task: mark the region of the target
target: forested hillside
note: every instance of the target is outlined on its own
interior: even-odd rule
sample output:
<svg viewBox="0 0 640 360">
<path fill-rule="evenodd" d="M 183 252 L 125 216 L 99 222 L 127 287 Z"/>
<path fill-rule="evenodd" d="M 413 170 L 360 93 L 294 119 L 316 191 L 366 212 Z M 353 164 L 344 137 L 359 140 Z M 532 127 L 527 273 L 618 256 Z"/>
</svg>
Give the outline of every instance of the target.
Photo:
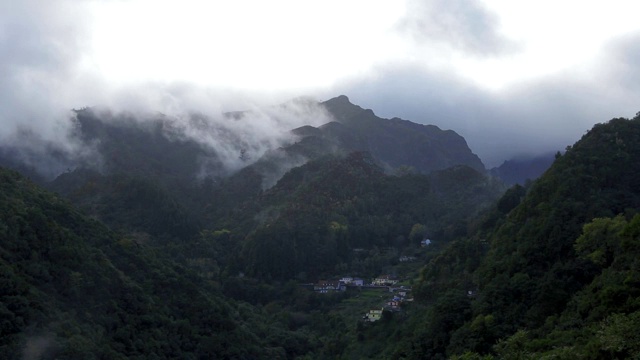
<svg viewBox="0 0 640 360">
<path fill-rule="evenodd" d="M 178 261 L 209 264 L 212 273 L 229 275 L 242 273 L 263 279 L 313 279 L 334 274 L 335 267 L 372 276 L 381 266 L 366 267 L 354 258 L 353 249 L 391 249 L 398 253 L 410 245 L 414 246 L 422 239 L 408 239 L 414 225 L 424 226 L 421 236 L 431 236 L 443 244 L 466 231 L 465 221 L 495 200 L 504 189 L 502 183 L 485 175 L 482 163 L 468 148 L 463 138 L 453 132 L 396 119 L 382 119 L 350 102 L 344 95 L 318 105 L 338 121 L 326 125 L 345 127 L 341 135 L 308 126 L 294 130 L 290 144 L 267 152 L 258 160 L 248 161 L 238 147 L 237 161 L 246 165 L 230 175 L 222 162 L 219 149 L 210 148 L 180 132 L 180 123 L 162 116 L 142 121 L 86 108 L 77 112 L 76 135 L 82 142 L 92 145 L 100 156 L 99 167 L 86 164 L 59 176 L 46 186 L 71 200 L 81 211 L 104 222 L 113 229 L 135 236 L 141 243 L 166 248 Z M 188 120 L 202 131 L 225 136 L 237 136 L 198 116 Z M 226 120 L 241 124 L 245 112 L 226 114 Z M 353 143 L 343 136 L 360 139 Z M 311 144 L 320 146 L 313 151 Z"/>
<path fill-rule="evenodd" d="M 558 153 L 552 166 L 537 180 L 505 190 L 503 183 L 463 163 L 429 172 L 410 166 L 389 167 L 390 162 L 369 151 L 327 151 L 327 144 L 354 133 L 307 127 L 296 129 L 300 141 L 265 154 L 264 158 L 229 174 L 196 176 L 203 157 L 216 158 L 193 142 L 166 138 L 160 123 L 144 128 L 107 124 L 88 116 L 83 135 L 88 142 L 100 140 L 102 167 L 78 167 L 45 184 L 57 194 L 45 191 L 17 173 L 1 169 L 0 234 L 1 298 L 0 357 L 13 358 L 35 354 L 44 358 L 266 358 L 490 359 L 494 358 L 535 359 L 543 357 L 601 359 L 633 358 L 640 355 L 640 339 L 636 334 L 640 293 L 640 118 L 616 119 L 595 126 L 563 154 Z M 327 105 L 350 126 L 381 125 L 367 112 L 340 98 Z M 361 285 L 326 293 L 326 284 L 356 277 Z M 285 170 L 276 163 L 307 153 L 309 157 Z M 360 139 L 382 134 L 374 131 Z"/>
<path fill-rule="evenodd" d="M 266 323 L 258 310 L 226 299 L 212 282 L 205 281 L 195 273 L 173 262 L 170 258 L 139 242 L 135 237 L 114 232 L 102 224 L 81 214 L 60 198 L 39 188 L 17 173 L 0 169 L 0 311 L 0 358 L 76 359 L 223 358 L 285 358 L 287 343 L 267 335 L 271 333 L 285 334 L 289 331 L 278 323 Z"/>
<path fill-rule="evenodd" d="M 631 120 L 617 119 L 597 125 L 563 155 L 559 155 L 550 169 L 527 189 L 517 186 L 507 192 L 494 208 L 476 221 L 476 232 L 458 240 L 425 267 L 416 296 L 425 308 L 421 319 L 409 325 L 411 332 L 389 355 L 410 358 L 434 358 L 457 357 L 474 360 L 488 354 L 488 358 L 536 359 L 544 357 L 598 359 L 634 358 L 640 354 L 640 340 L 632 329 L 638 325 L 640 285 L 639 249 L 640 199 L 640 117 Z"/>
<path fill-rule="evenodd" d="M 337 273 L 335 267 L 340 264 L 344 271 L 363 276 L 375 276 L 380 267 L 369 268 L 355 259 L 353 249 L 391 248 L 401 251 L 408 247 L 415 247 L 422 238 L 411 238 L 410 233 L 416 223 L 425 225 L 425 232 L 420 236 L 430 236 L 443 244 L 466 231 L 464 221 L 492 202 L 502 191 L 503 185 L 464 165 L 428 175 L 408 174 L 397 176 L 387 176 L 368 153 L 355 152 L 345 157 L 330 157 L 310 162 L 287 173 L 273 188 L 268 190 L 257 200 L 260 207 L 260 223 L 245 239 L 241 255 L 243 267 L 251 276 L 284 279 L 298 277 L 313 279 Z"/>
<path fill-rule="evenodd" d="M 322 295 L 299 285 L 348 275 L 372 278 L 386 271 L 407 276 L 405 283 L 413 283 L 419 265 L 454 238 L 467 233 L 466 221 L 488 206 L 505 190 L 503 184 L 463 164 L 429 173 L 407 166 L 393 167 L 368 152 L 343 150 L 316 153 L 287 171 L 278 164 L 298 156 L 291 148 L 275 150 L 232 174 L 216 161 L 218 155 L 185 138 L 172 138 L 165 133 L 168 121 L 140 123 L 83 109 L 78 112 L 76 135 L 100 155 L 49 182 L 38 178 L 54 195 L 9 170 L 2 170 L 2 310 L 4 317 L 1 349 L 6 359 L 24 356 L 71 359 L 102 358 L 333 358 L 346 354 L 349 339 L 360 332 L 362 306 L 379 305 L 380 298 L 360 291 Z M 421 249 L 419 243 L 428 236 L 435 240 L 431 249 Z M 410 264 L 399 264 L 400 257 L 412 259 Z M 366 121 L 384 122 L 377 117 Z"/>
</svg>

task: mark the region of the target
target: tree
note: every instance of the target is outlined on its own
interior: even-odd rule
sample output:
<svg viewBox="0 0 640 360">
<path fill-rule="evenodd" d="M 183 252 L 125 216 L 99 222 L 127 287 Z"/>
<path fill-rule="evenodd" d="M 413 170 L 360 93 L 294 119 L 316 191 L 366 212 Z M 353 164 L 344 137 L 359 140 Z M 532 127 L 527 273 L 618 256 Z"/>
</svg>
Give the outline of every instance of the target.
<svg viewBox="0 0 640 360">
<path fill-rule="evenodd" d="M 409 234 L 409 240 L 414 243 L 420 242 L 420 241 L 424 239 L 427 230 L 425 225 L 418 223 L 417 223 L 413 225 Z"/>
</svg>

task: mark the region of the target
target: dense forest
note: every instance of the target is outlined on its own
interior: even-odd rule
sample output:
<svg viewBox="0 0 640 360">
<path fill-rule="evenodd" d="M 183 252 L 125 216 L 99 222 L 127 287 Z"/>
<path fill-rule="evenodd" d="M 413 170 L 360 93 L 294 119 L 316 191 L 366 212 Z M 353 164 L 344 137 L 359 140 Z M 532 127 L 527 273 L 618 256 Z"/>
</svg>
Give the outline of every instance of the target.
<svg viewBox="0 0 640 360">
<path fill-rule="evenodd" d="M 558 154 L 552 167 L 538 180 L 525 189 L 517 186 L 509 190 L 490 211 L 478 219 L 475 232 L 454 242 L 423 269 L 418 292 L 422 303 L 435 311 L 414 329 L 411 351 L 396 350 L 395 354 L 412 358 L 428 357 L 489 358 L 541 358 L 545 357 L 599 359 L 630 358 L 639 356 L 638 339 L 631 327 L 637 326 L 639 279 L 638 254 L 640 215 L 636 214 L 640 203 L 639 193 L 640 116 L 631 120 L 617 119 L 597 125 L 563 155 Z"/>
<path fill-rule="evenodd" d="M 640 116 L 599 124 L 562 153 L 539 179 L 509 188 L 486 173 L 456 135 L 394 119 L 389 124 L 340 97 L 326 105 L 343 124 L 296 130 L 300 137 L 294 142 L 233 173 L 221 173 L 214 154 L 188 141 L 167 139 L 162 121 L 142 128 L 104 122 L 88 112 L 78 118 L 78 136 L 97 145 L 102 155 L 100 166 L 81 165 L 49 181 L 0 169 L 0 313 L 0 358 L 87 359 L 149 358 L 308 359 L 438 359 L 631 358 L 640 356 L 640 339 L 637 332 L 640 293 Z M 358 287 L 324 294 L 314 290 L 314 284 L 347 277 L 374 279 L 388 273 L 400 281 L 396 287 Z M 363 321 L 363 313 L 384 306 L 389 290 L 412 293 L 399 308 L 384 307 L 377 321 Z M 392 146 L 394 130 L 400 140 L 409 131 L 420 132 L 401 150 L 382 160 L 372 142 Z M 405 152 L 432 147 L 444 155 L 440 159 L 402 161 Z M 278 161 L 297 159 L 304 154 L 308 161 L 283 168 Z M 355 135 L 367 148 L 342 147 Z M 213 172 L 197 177 L 204 158 Z M 446 153 L 446 143 L 458 144 L 458 151 Z M 469 161 L 449 167 L 454 158 Z M 278 181 L 264 180 L 281 171 Z M 418 145 L 442 135 L 431 145 Z"/>
</svg>

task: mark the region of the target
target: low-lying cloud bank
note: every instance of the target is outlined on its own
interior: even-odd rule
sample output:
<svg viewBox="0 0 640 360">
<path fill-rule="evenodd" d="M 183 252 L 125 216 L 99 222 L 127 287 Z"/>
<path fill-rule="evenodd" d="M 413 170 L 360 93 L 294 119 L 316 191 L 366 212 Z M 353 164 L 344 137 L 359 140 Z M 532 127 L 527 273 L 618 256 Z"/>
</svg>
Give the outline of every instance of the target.
<svg viewBox="0 0 640 360">
<path fill-rule="evenodd" d="M 249 92 L 222 86 L 203 86 L 178 81 L 131 83 L 117 83 L 102 76 L 90 56 L 92 49 L 91 29 L 93 0 L 25 0 L 0 2 L 0 144 L 14 148 L 13 153 L 50 176 L 71 166 L 67 159 L 89 159 L 95 156 L 95 147 L 79 143 L 73 137 L 72 109 L 88 106 L 106 108 L 115 113 L 125 112 L 140 120 L 160 114 L 176 120 L 173 138 L 188 137 L 223 154 L 229 169 L 236 169 L 241 165 L 236 154 L 244 148 L 246 159 L 255 160 L 270 149 L 277 148 L 286 138 L 288 130 L 304 124 L 315 125 L 328 121 L 327 115 L 307 102 L 294 102 L 284 107 L 272 106 L 302 95 L 311 95 L 321 101 L 345 93 L 353 102 L 384 117 L 396 117 L 453 130 L 465 137 L 471 149 L 490 167 L 514 156 L 560 150 L 573 143 L 594 124 L 617 116 L 632 117 L 640 108 L 639 33 L 630 33 L 609 43 L 599 56 L 583 66 L 512 84 L 498 90 L 488 89 L 444 66 L 425 66 L 424 62 L 396 58 L 353 77 L 324 87 L 273 92 Z M 482 59 L 508 56 L 517 50 L 517 44 L 500 32 L 499 19 L 479 1 L 466 2 L 433 0 L 426 2 L 407 1 L 407 17 L 397 24 L 398 35 L 410 37 L 424 52 L 417 51 L 412 54 L 438 57 L 440 51 Z M 242 121 L 230 121 L 224 112 L 244 111 Z M 198 114 L 212 123 L 194 121 L 192 114 Z M 50 154 L 44 160 L 37 155 Z M 436 42 L 438 46 L 424 50 Z"/>
<path fill-rule="evenodd" d="M 306 99 L 288 100 L 301 95 L 290 92 L 281 92 L 274 94 L 243 91 L 222 87 L 207 87 L 178 81 L 164 82 L 115 83 L 96 72 L 96 67 L 86 55 L 91 53 L 90 23 L 92 19 L 91 1 L 60 0 L 50 1 L 27 0 L 19 2 L 2 2 L 0 8 L 0 43 L 0 115 L 0 156 L 14 158 L 50 177 L 68 169 L 78 162 L 100 163 L 95 145 L 83 143 L 77 139 L 73 109 L 88 107 L 107 110 L 116 118 L 125 113 L 127 119 L 142 122 L 162 116 L 171 120 L 172 128 L 167 130 L 166 137 L 176 140 L 188 138 L 218 153 L 224 164 L 231 171 L 258 159 L 267 151 L 283 144 L 290 137 L 289 130 L 305 124 L 318 125 L 330 121 L 329 116 L 316 102 Z M 231 117 L 224 113 L 233 110 L 243 111 Z M 242 162 L 237 158 L 241 149 L 244 153 Z"/>
</svg>

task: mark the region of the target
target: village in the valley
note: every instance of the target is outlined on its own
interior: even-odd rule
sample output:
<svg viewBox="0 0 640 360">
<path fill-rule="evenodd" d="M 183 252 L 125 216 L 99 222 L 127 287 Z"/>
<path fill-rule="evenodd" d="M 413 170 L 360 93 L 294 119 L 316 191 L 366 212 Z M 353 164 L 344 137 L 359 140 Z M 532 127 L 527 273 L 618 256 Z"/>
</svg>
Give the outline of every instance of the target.
<svg viewBox="0 0 640 360">
<path fill-rule="evenodd" d="M 402 303 L 414 301 L 411 295 L 411 288 L 402 285 L 398 286 L 400 280 L 394 276 L 388 275 L 381 275 L 366 283 L 363 279 L 346 276 L 338 280 L 321 280 L 313 285 L 313 290 L 318 293 L 322 294 L 346 291 L 349 289 L 359 290 L 366 289 L 374 289 L 387 294 L 386 299 L 377 308 L 369 309 L 363 316 L 363 320 L 370 322 L 374 322 L 380 320 L 384 310 L 396 312 L 401 311 Z"/>
<path fill-rule="evenodd" d="M 371 323 L 381 320 L 385 311 L 392 313 L 402 312 L 404 307 L 409 303 L 413 302 L 412 287 L 409 285 L 410 279 L 390 274 L 382 274 L 366 280 L 362 278 L 349 276 L 344 276 L 331 280 L 320 280 L 315 283 L 307 284 L 302 285 L 318 294 L 323 294 L 356 293 L 355 297 L 357 298 L 362 294 L 375 294 L 376 304 L 362 310 L 360 321 Z M 405 265 L 413 264 L 412 269 L 418 269 L 421 265 L 416 256 L 402 255 L 397 258 L 397 263 Z M 429 247 L 433 242 L 429 239 L 425 239 L 420 242 L 420 247 L 425 248 Z"/>
</svg>

